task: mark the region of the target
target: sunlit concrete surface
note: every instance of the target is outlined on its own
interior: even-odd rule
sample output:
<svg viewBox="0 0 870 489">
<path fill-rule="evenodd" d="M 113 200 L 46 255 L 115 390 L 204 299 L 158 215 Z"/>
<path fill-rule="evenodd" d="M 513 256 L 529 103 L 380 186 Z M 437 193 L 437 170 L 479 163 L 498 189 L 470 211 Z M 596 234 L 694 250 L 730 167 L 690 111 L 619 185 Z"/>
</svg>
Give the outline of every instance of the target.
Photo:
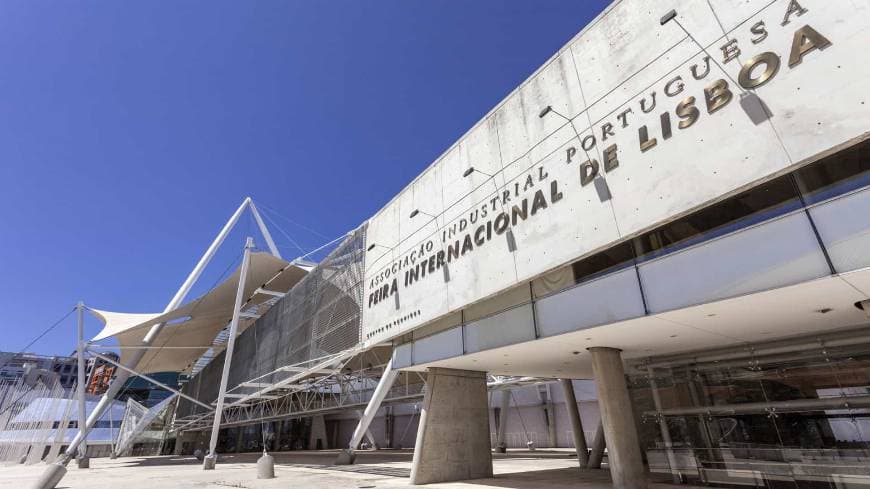
<svg viewBox="0 0 870 489">
<path fill-rule="evenodd" d="M 91 469 L 81 470 L 70 464 L 68 474 L 57 487 L 72 489 L 102 489 L 227 488 L 294 488 L 317 489 L 423 487 L 440 488 L 508 488 L 512 489 L 553 488 L 611 488 L 610 479 L 607 470 L 580 472 L 570 450 L 540 450 L 533 452 L 512 449 L 506 454 L 493 454 L 494 478 L 412 487 L 409 479 L 412 455 L 411 450 L 385 450 L 376 452 L 358 452 L 357 464 L 348 466 L 333 466 L 337 451 L 285 452 L 273 454 L 276 462 L 276 479 L 256 480 L 256 453 L 223 455 L 214 471 L 204 471 L 196 458 L 185 456 L 132 457 L 114 459 L 102 458 L 91 459 Z M 44 469 L 44 464 L 0 466 L 0 488 L 28 489 Z M 651 483 L 651 489 L 670 489 L 669 484 Z"/>
</svg>

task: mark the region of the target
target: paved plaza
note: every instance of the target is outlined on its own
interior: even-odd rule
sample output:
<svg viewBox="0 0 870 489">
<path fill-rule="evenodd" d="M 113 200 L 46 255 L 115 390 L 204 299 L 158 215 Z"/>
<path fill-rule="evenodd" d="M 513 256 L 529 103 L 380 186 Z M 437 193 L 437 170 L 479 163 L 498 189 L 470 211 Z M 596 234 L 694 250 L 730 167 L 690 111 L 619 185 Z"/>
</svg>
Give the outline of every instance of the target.
<svg viewBox="0 0 870 489">
<path fill-rule="evenodd" d="M 200 462 L 190 456 L 127 457 L 112 460 L 107 458 L 91 459 L 91 469 L 81 470 L 71 463 L 68 474 L 57 487 L 73 489 L 133 489 L 240 488 L 257 489 L 280 488 L 323 489 L 412 487 L 409 480 L 412 452 L 408 449 L 358 453 L 358 464 L 350 466 L 333 466 L 336 451 L 284 452 L 274 454 L 276 461 L 276 479 L 257 481 L 255 463 L 260 454 L 225 454 L 215 471 L 202 471 Z M 577 488 L 592 489 L 612 487 L 607 470 L 580 472 L 570 450 L 521 451 L 493 455 L 495 478 L 422 486 L 436 488 L 500 488 L 521 489 L 544 488 Z M 44 469 L 44 465 L 0 465 L 0 488 L 29 488 Z M 653 483 L 651 489 L 667 489 L 670 485 Z"/>
</svg>

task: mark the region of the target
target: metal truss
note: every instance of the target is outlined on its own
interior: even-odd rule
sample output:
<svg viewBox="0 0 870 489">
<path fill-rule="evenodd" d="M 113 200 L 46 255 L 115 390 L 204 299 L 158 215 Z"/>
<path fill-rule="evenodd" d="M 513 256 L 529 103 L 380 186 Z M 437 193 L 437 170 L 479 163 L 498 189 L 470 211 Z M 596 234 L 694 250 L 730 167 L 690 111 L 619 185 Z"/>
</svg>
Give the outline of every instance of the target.
<svg viewBox="0 0 870 489">
<path fill-rule="evenodd" d="M 228 392 L 227 397 L 238 399 L 227 403 L 222 416 L 221 427 L 230 427 L 277 420 L 290 419 L 357 410 L 365 408 L 371 398 L 382 375 L 387 362 L 373 349 L 365 351 L 350 350 L 341 354 L 310 362 L 307 368 L 302 365 L 283 367 L 263 376 L 243 382 Z M 425 392 L 425 376 L 419 371 L 402 371 L 381 405 L 409 403 L 421 401 Z M 177 418 L 173 421 L 171 430 L 177 432 L 206 430 L 213 424 L 213 411 Z M 526 385 L 550 383 L 555 380 L 527 377 L 488 376 L 488 390 L 494 391 Z M 282 372 L 293 374 L 280 381 L 269 383 L 264 380 Z"/>
</svg>

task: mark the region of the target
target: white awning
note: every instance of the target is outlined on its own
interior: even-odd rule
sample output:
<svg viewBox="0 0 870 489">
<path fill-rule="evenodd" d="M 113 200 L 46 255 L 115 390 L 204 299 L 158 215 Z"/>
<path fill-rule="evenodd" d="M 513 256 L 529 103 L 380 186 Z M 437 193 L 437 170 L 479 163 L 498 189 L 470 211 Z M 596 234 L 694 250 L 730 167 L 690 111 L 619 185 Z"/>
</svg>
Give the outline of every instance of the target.
<svg viewBox="0 0 870 489">
<path fill-rule="evenodd" d="M 207 351 L 217 335 L 231 320 L 240 271 L 240 266 L 229 278 L 202 296 L 168 313 L 122 313 L 90 309 L 104 324 L 104 329 L 91 340 L 98 341 L 112 337 L 117 339 L 121 347 L 138 347 L 152 326 L 161 323 L 166 324 L 151 346 L 173 348 L 149 349 L 134 369 L 142 373 L 148 373 L 169 371 L 184 372 L 189 370 L 200 356 Z M 243 312 L 259 317 L 275 302 L 276 295 L 256 291 L 261 288 L 273 292 L 286 293 L 307 274 L 308 266 L 291 264 L 268 253 L 251 253 L 251 261 L 245 286 Z M 257 319 L 246 315 L 240 317 L 239 332 L 243 331 Z M 126 363 L 135 350 L 123 348 L 121 352 L 121 362 Z"/>
</svg>

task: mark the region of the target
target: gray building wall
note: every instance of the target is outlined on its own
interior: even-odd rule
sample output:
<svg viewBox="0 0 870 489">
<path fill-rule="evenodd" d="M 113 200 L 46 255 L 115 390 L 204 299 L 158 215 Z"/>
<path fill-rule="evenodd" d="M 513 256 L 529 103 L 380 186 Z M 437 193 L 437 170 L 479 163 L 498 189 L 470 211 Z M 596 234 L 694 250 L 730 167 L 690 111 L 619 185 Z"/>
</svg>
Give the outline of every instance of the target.
<svg viewBox="0 0 870 489">
<path fill-rule="evenodd" d="M 546 422 L 545 409 L 538 392 L 539 386 L 532 385 L 512 389 L 513 398 L 508 416 L 506 439 L 508 448 L 527 448 L 527 441 L 532 440 L 537 448 L 550 448 L 548 429 Z M 379 445 L 384 448 L 413 448 L 416 438 L 419 416 L 419 403 L 392 405 L 394 420 L 392 443 L 389 447 L 386 443 L 386 407 L 382 407 L 370 426 L 370 430 Z M 590 444 L 600 418 L 598 408 L 594 382 L 586 380 L 574 380 L 574 387 L 587 440 Z M 573 437 L 567 408 L 561 386 L 555 382 L 549 386 L 554 406 L 556 433 L 556 448 L 573 448 Z M 338 428 L 331 428 L 339 447 L 345 447 L 349 442 L 358 421 L 355 411 L 327 416 L 327 423 Z M 495 423 L 495 412 L 499 409 L 501 392 L 496 392 L 489 395 L 491 445 L 495 447 L 497 427 Z"/>
</svg>

